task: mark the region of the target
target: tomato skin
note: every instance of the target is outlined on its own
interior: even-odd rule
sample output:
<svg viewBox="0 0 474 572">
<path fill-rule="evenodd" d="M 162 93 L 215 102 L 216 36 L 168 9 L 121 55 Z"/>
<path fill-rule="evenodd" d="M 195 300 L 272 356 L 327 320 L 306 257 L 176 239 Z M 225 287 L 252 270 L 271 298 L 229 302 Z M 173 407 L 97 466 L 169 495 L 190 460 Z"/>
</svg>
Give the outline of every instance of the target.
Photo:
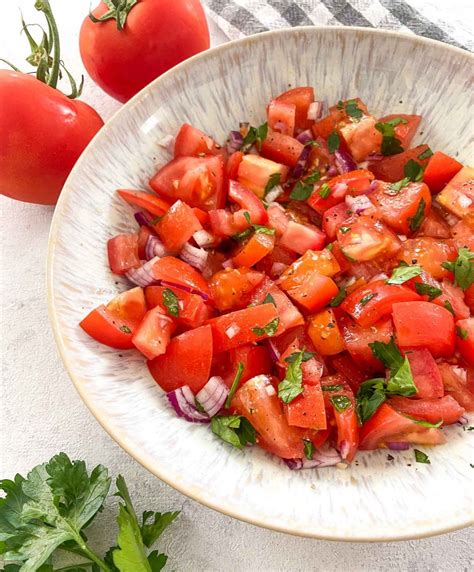
<svg viewBox="0 0 474 572">
<path fill-rule="evenodd" d="M 165 353 L 167 347 L 170 342 L 171 336 L 175 329 L 175 325 L 170 317 L 166 315 L 164 311 L 158 306 L 146 312 L 142 321 L 134 333 L 132 340 L 134 345 L 146 358 L 150 360 L 160 355 Z"/>
<path fill-rule="evenodd" d="M 107 247 L 109 265 L 113 273 L 119 275 L 123 275 L 131 269 L 140 267 L 141 263 L 138 254 L 138 235 L 134 234 L 120 234 L 111 239 L 108 240 Z"/>
<path fill-rule="evenodd" d="M 287 177 L 289 169 L 284 165 L 269 158 L 261 157 L 257 155 L 247 154 L 242 159 L 238 167 L 237 178 L 239 182 L 245 187 L 249 189 L 256 194 L 260 198 L 264 196 L 265 188 L 271 176 L 275 174 L 279 174 L 281 183 L 285 181 Z"/>
<path fill-rule="evenodd" d="M 368 167 L 373 173 L 376 179 L 393 183 L 404 178 L 404 167 L 411 158 L 423 167 L 428 163 L 429 158 L 423 159 L 418 158 L 429 149 L 428 145 L 420 145 L 414 148 L 409 149 L 401 153 L 391 156 L 387 156 L 380 160 L 370 162 Z"/>
<path fill-rule="evenodd" d="M 176 258 L 170 256 L 166 256 L 156 261 L 152 270 L 155 279 L 186 287 L 196 292 L 200 292 L 206 296 L 210 295 L 209 287 L 206 281 L 198 271 L 188 264 Z"/>
<path fill-rule="evenodd" d="M 198 129 L 189 124 L 184 123 L 181 127 L 176 137 L 174 147 L 174 157 L 187 156 L 217 155 L 223 153 L 221 146 L 216 143 L 213 139 Z"/>
<path fill-rule="evenodd" d="M 350 122 L 344 125 L 339 125 L 338 129 L 346 144 L 350 153 L 356 162 L 365 160 L 370 154 L 379 152 L 382 140 L 382 135 L 375 127 L 376 119 L 368 114 L 355 123 Z"/>
<path fill-rule="evenodd" d="M 344 340 L 340 332 L 335 316 L 334 310 L 330 309 L 326 309 L 313 316 L 309 317 L 308 334 L 317 352 L 323 356 L 330 355 L 334 355 L 344 351 L 345 347 Z"/>
<path fill-rule="evenodd" d="M 222 377 L 229 388 L 231 387 L 237 372 L 239 364 L 243 364 L 243 370 L 238 387 L 240 387 L 248 380 L 256 376 L 266 374 L 272 370 L 273 363 L 269 355 L 267 349 L 263 346 L 249 345 L 245 345 L 236 348 L 230 351 L 230 362 L 225 369 L 225 373 Z M 221 356 L 226 354 L 217 354 Z"/>
<path fill-rule="evenodd" d="M 142 191 L 127 189 L 118 189 L 117 192 L 121 198 L 131 205 L 147 211 L 155 216 L 163 216 L 168 210 L 171 205 L 153 194 Z"/>
<path fill-rule="evenodd" d="M 293 221 L 289 221 L 286 229 L 279 241 L 279 245 L 286 249 L 294 251 L 299 254 L 303 254 L 309 250 L 319 250 L 323 248 L 326 241 L 326 237 L 325 233 L 315 226 L 308 224 L 304 225 Z"/>
<path fill-rule="evenodd" d="M 273 320 L 279 317 L 277 311 L 273 304 L 265 304 L 236 311 L 211 319 L 208 323 L 212 329 L 214 353 L 218 353 L 230 350 L 239 346 L 255 342 L 268 337 L 267 333 L 260 335 L 251 330 L 254 328 L 263 328 Z"/>
<path fill-rule="evenodd" d="M 363 424 L 360 431 L 360 449 L 365 450 L 370 450 L 385 446 L 387 442 L 394 440 L 419 443 L 423 444 L 423 437 L 427 436 L 427 442 L 430 444 L 432 437 L 427 431 L 433 432 L 398 412 L 386 403 L 383 403 L 374 414 L 374 415 Z M 438 437 L 437 442 L 441 443 L 444 442 L 442 434 L 436 429 L 434 435 Z"/>
<path fill-rule="evenodd" d="M 327 426 L 325 411 L 324 400 L 320 383 L 315 384 L 305 383 L 303 379 L 303 393 L 299 395 L 288 404 L 285 409 L 286 417 L 289 425 L 304 428 L 319 430 L 325 430 Z"/>
<path fill-rule="evenodd" d="M 432 205 L 431 209 L 425 218 L 419 230 L 419 235 L 435 238 L 451 238 L 451 230 L 444 218 L 440 215 L 439 209 L 435 208 L 436 203 Z"/>
<path fill-rule="evenodd" d="M 444 394 L 444 388 L 440 372 L 434 359 L 431 354 L 426 348 L 415 350 L 410 350 L 405 353 L 408 359 L 413 377 L 414 383 L 417 389 L 416 396 L 419 398 L 441 398 Z"/>
<path fill-rule="evenodd" d="M 147 362 L 149 370 L 156 382 L 165 392 L 169 392 L 188 384 L 195 395 L 206 384 L 209 378 L 213 354 L 212 347 L 212 335 L 210 326 L 204 325 L 174 337 L 169 344 L 165 353 Z"/>
<path fill-rule="evenodd" d="M 348 353 L 344 352 L 336 355 L 331 358 L 331 364 L 338 374 L 341 374 L 350 386 L 354 394 L 358 392 L 359 385 L 369 377 L 359 366 L 361 364 L 356 363 Z"/>
<path fill-rule="evenodd" d="M 467 412 L 474 412 L 474 380 L 466 370 L 449 364 L 445 362 L 442 362 L 437 365 L 441 374 L 446 394 L 451 395 Z"/>
<path fill-rule="evenodd" d="M 439 151 L 436 151 L 429 160 L 423 175 L 423 179 L 433 194 L 440 192 L 446 185 L 463 167 L 463 165 L 451 157 Z"/>
<path fill-rule="evenodd" d="M 338 294 L 339 290 L 334 281 L 330 278 L 316 272 L 309 272 L 300 284 L 295 286 L 288 286 L 288 282 L 284 281 L 280 283 L 281 288 L 286 291 L 289 297 L 291 298 L 306 310 L 310 312 L 315 312 L 321 309 L 326 305 Z"/>
<path fill-rule="evenodd" d="M 62 188 L 69 173 L 86 146 L 103 125 L 103 121 L 95 110 L 82 101 L 68 99 L 64 94 L 29 75 L 9 70 L 0 70 L 0 101 L 9 103 L 0 106 L 0 188 L 2 194 L 16 200 L 33 203 L 51 205 L 56 203 Z"/>
<path fill-rule="evenodd" d="M 240 206 L 241 211 L 234 213 L 234 221 L 237 226 L 243 230 L 249 226 L 249 224 L 245 217 L 244 213 L 247 212 L 250 218 L 252 224 L 256 224 L 265 225 L 268 221 L 268 214 L 261 200 L 251 191 L 236 181 L 230 181 L 229 186 L 229 198 Z"/>
<path fill-rule="evenodd" d="M 427 185 L 423 183 L 410 183 L 404 187 L 395 195 L 390 194 L 389 183 L 379 182 L 376 191 L 370 195 L 371 201 L 375 204 L 381 216 L 382 220 L 398 233 L 408 235 L 413 232 L 410 225 L 411 220 L 415 215 L 422 201 L 424 201 L 424 216 L 429 214 L 431 206 L 431 194 Z"/>
<path fill-rule="evenodd" d="M 401 248 L 397 256 L 398 260 L 402 260 L 409 265 L 419 265 L 434 278 L 438 279 L 450 277 L 451 273 L 440 265 L 446 261 L 451 261 L 455 259 L 457 255 L 456 250 L 451 241 L 445 241 L 427 237 L 417 237 L 419 238 L 409 239 L 403 243 Z"/>
<path fill-rule="evenodd" d="M 238 169 L 241 162 L 244 156 L 244 153 L 240 151 L 236 151 L 229 156 L 227 160 L 226 169 L 227 178 L 230 180 L 236 180 L 238 175 Z"/>
<path fill-rule="evenodd" d="M 274 236 L 262 233 L 254 233 L 245 244 L 242 245 L 233 256 L 233 263 L 237 266 L 244 266 L 249 268 L 253 266 L 261 260 L 273 250 L 275 242 Z"/>
<path fill-rule="evenodd" d="M 240 308 L 248 304 L 250 293 L 261 283 L 264 278 L 264 274 L 248 268 L 242 267 L 240 268 L 229 268 L 219 271 L 210 278 L 209 285 L 212 300 L 217 308 L 222 311 Z"/>
<path fill-rule="evenodd" d="M 388 229 L 381 221 L 370 216 L 364 215 L 359 216 L 353 215 L 352 218 L 345 221 L 345 228 L 340 227 L 337 231 L 337 240 L 343 254 L 352 262 L 364 262 L 372 260 L 383 255 L 390 257 L 397 253 L 402 245 L 393 232 Z"/>
<path fill-rule="evenodd" d="M 192 294 L 178 288 L 172 288 L 160 286 L 149 286 L 145 288 L 145 295 L 147 306 L 151 309 L 158 306 L 167 314 L 168 310 L 163 300 L 163 292 L 168 289 L 172 291 L 178 299 L 179 307 L 179 315 L 175 319 L 176 323 L 191 328 L 195 328 L 201 326 L 207 320 L 211 318 L 213 313 L 211 308 L 203 301 L 202 297 L 196 294 Z"/>
<path fill-rule="evenodd" d="M 323 230 L 326 234 L 328 240 L 332 241 L 336 239 L 338 228 L 343 225 L 344 221 L 350 217 L 350 213 L 345 202 L 341 202 L 325 211 L 323 216 L 322 227 Z"/>
<path fill-rule="evenodd" d="M 361 327 L 369 327 L 378 321 L 383 317 L 391 313 L 393 303 L 398 302 L 423 300 L 420 296 L 410 288 L 404 285 L 395 285 L 387 284 L 385 280 L 375 280 L 366 285 L 359 287 L 348 295 L 341 305 L 341 308 L 347 312 Z M 365 304 L 363 300 L 370 298 Z"/>
<path fill-rule="evenodd" d="M 196 232 L 202 229 L 201 223 L 194 212 L 192 208 L 182 201 L 178 199 L 171 207 L 155 227 L 162 241 L 168 252 L 173 253 L 179 253 L 183 247 L 193 235 Z"/>
<path fill-rule="evenodd" d="M 379 123 L 385 123 L 391 120 L 400 118 L 405 120 L 405 123 L 400 123 L 394 127 L 395 132 L 395 136 L 400 142 L 403 149 L 407 150 L 412 140 L 415 135 L 422 118 L 422 117 L 418 115 L 396 114 L 392 114 L 379 119 Z"/>
<path fill-rule="evenodd" d="M 84 19 L 80 32 L 80 50 L 83 63 L 92 79 L 108 94 L 122 102 L 126 101 L 156 78 L 177 64 L 193 55 L 209 48 L 210 44 L 209 32 L 203 8 L 198 0 L 146 0 L 133 7 L 129 13 L 123 31 L 117 29 L 117 23 L 114 19 L 94 24 L 88 16 Z M 109 9 L 103 1 L 92 12 L 95 17 L 103 16 Z"/>
<path fill-rule="evenodd" d="M 455 215 L 461 218 L 469 215 L 474 209 L 474 167 L 465 166 L 451 179 L 437 197 L 437 201 L 445 208 Z"/>
<path fill-rule="evenodd" d="M 392 312 L 397 338 L 398 345 L 402 348 L 417 348 L 424 347 L 428 349 L 434 357 L 450 357 L 454 351 L 455 337 L 454 316 L 446 309 L 430 302 L 418 301 L 394 303 Z"/>
<path fill-rule="evenodd" d="M 302 458 L 304 454 L 303 445 L 304 430 L 289 426 L 282 409 L 281 403 L 268 376 L 261 375 L 251 379 L 242 385 L 236 393 L 232 401 L 232 408 L 239 414 L 245 416 L 258 433 L 258 444 L 266 450 L 284 459 Z"/>
<path fill-rule="evenodd" d="M 263 142 L 261 152 L 262 156 L 273 161 L 292 167 L 295 166 L 305 146 L 292 136 L 282 134 L 275 131 L 269 131 L 266 138 Z"/>
<path fill-rule="evenodd" d="M 282 102 L 288 104 L 295 105 L 295 130 L 304 130 L 310 128 L 313 122 L 307 118 L 309 107 L 314 100 L 314 89 L 311 87 L 301 86 L 289 90 L 279 95 L 275 101 Z"/>
<path fill-rule="evenodd" d="M 391 407 L 403 414 L 407 416 L 425 420 L 425 421 L 435 424 L 442 420 L 444 425 L 452 424 L 458 421 L 465 411 L 452 396 L 446 395 L 439 398 L 423 399 L 412 399 L 400 396 L 394 396 L 390 398 L 388 402 Z"/>
<path fill-rule="evenodd" d="M 456 345 L 463 358 L 469 365 L 474 366 L 474 317 L 468 317 L 468 318 L 460 320 L 456 322 L 457 331 L 456 340 Z M 467 337 L 465 338 L 461 337 L 460 332 Z"/>
<path fill-rule="evenodd" d="M 270 102 L 268 109 L 268 127 L 273 131 L 281 132 L 284 135 L 294 136 L 296 111 L 296 107 L 294 104 L 286 103 L 276 100 Z"/>
</svg>

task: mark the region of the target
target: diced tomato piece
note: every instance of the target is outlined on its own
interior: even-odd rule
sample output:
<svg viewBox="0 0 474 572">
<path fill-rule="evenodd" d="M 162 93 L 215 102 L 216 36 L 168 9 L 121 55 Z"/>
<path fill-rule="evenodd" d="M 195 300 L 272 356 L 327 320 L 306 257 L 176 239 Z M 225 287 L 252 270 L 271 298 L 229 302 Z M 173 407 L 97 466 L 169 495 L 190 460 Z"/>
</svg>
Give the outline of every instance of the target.
<svg viewBox="0 0 474 572">
<path fill-rule="evenodd" d="M 273 364 L 266 347 L 255 345 L 246 345 L 230 350 L 230 362 L 227 366 L 223 376 L 225 382 L 230 388 L 237 373 L 239 364 L 243 364 L 243 369 L 238 387 L 241 387 L 243 383 L 256 376 L 266 374 L 272 370 Z M 218 356 L 222 356 L 226 354 L 218 354 Z"/>
<path fill-rule="evenodd" d="M 314 91 L 312 87 L 298 87 L 289 90 L 283 93 L 276 98 L 276 100 L 291 105 L 295 105 L 295 126 L 296 130 L 304 130 L 312 126 L 312 121 L 307 118 L 309 107 L 314 100 Z"/>
<path fill-rule="evenodd" d="M 163 281 L 186 288 L 194 293 L 200 293 L 206 297 L 210 295 L 209 288 L 206 281 L 198 271 L 188 264 L 176 258 L 170 256 L 166 256 L 156 261 L 152 269 L 155 279 Z"/>
<path fill-rule="evenodd" d="M 453 158 L 445 154 L 440 151 L 436 151 L 429 160 L 423 175 L 423 179 L 430 189 L 432 193 L 439 193 L 448 183 L 463 167 L 463 165 Z"/>
<path fill-rule="evenodd" d="M 185 157 L 208 155 L 215 155 L 222 154 L 222 147 L 216 143 L 213 139 L 198 129 L 186 123 L 183 124 L 178 133 L 175 140 L 174 151 L 174 157 L 187 156 Z"/>
<path fill-rule="evenodd" d="M 436 208 L 437 204 L 432 202 L 432 208 L 425 217 L 419 231 L 419 235 L 436 238 L 451 238 L 451 229 L 441 214 L 439 208 Z"/>
<path fill-rule="evenodd" d="M 429 149 L 428 145 L 423 144 L 395 155 L 384 157 L 383 159 L 370 162 L 368 167 L 373 173 L 376 179 L 389 182 L 395 182 L 405 178 L 404 168 L 409 160 L 413 160 L 423 167 L 428 163 L 429 159 L 428 157 L 424 159 L 422 158 Z"/>
<path fill-rule="evenodd" d="M 261 152 L 264 157 L 273 161 L 291 167 L 295 166 L 305 146 L 292 136 L 282 134 L 275 131 L 269 131 L 266 138 L 263 142 Z"/>
<path fill-rule="evenodd" d="M 365 450 L 369 450 L 386 446 L 386 443 L 394 440 L 401 441 L 400 437 L 403 436 L 405 441 L 409 442 L 433 444 L 446 442 L 440 430 L 430 430 L 407 417 L 399 413 L 387 403 L 383 403 L 374 414 L 374 415 L 363 424 L 360 431 L 360 449 Z M 417 436 L 418 433 L 422 434 Z"/>
<path fill-rule="evenodd" d="M 349 218 L 352 213 L 348 208 L 344 201 L 326 210 L 322 220 L 322 229 L 326 234 L 328 240 L 332 241 L 336 239 L 337 229 Z"/>
<path fill-rule="evenodd" d="M 165 312 L 169 313 L 168 308 L 164 302 L 163 293 L 166 290 L 171 290 L 178 300 L 179 312 L 177 317 L 175 317 L 176 322 L 190 328 L 201 326 L 204 322 L 212 317 L 212 310 L 199 295 L 190 293 L 178 288 L 174 288 L 159 286 L 150 286 L 145 289 L 145 294 L 147 305 L 150 309 L 159 306 Z"/>
<path fill-rule="evenodd" d="M 416 395 L 420 398 L 441 398 L 444 394 L 443 382 L 436 363 L 430 352 L 425 348 L 420 349 L 408 350 L 406 353 L 417 391 Z"/>
<path fill-rule="evenodd" d="M 150 360 L 164 353 L 170 342 L 171 336 L 176 327 L 171 318 L 165 314 L 161 307 L 157 306 L 146 313 L 142 321 L 133 335 L 132 341 L 135 346 L 146 358 Z"/>
<path fill-rule="evenodd" d="M 298 254 L 288 251 L 285 249 L 278 246 L 275 246 L 271 253 L 259 262 L 255 267 L 260 271 L 264 271 L 271 279 L 278 279 L 283 272 L 296 260 Z"/>
<path fill-rule="evenodd" d="M 351 315 L 354 320 L 362 327 L 366 327 L 370 326 L 392 312 L 392 305 L 396 302 L 400 302 L 422 300 L 419 295 L 406 285 L 399 285 L 389 284 L 384 280 L 375 280 L 366 285 L 361 286 L 348 295 L 341 305 L 341 308 Z"/>
<path fill-rule="evenodd" d="M 248 305 L 250 293 L 261 283 L 264 278 L 264 274 L 247 268 L 242 267 L 233 269 L 229 268 L 219 271 L 210 278 L 209 285 L 212 300 L 218 309 L 222 311 L 238 308 Z"/>
<path fill-rule="evenodd" d="M 312 127 L 313 132 L 316 138 L 320 138 L 327 139 L 332 132 L 336 130 L 337 121 L 333 115 L 329 115 L 315 122 Z"/>
<path fill-rule="evenodd" d="M 286 213 L 284 208 L 280 205 L 276 203 L 272 203 L 269 207 L 267 211 L 269 219 L 269 226 L 275 230 L 277 236 L 282 236 L 287 228 L 289 221 L 288 215 Z"/>
<path fill-rule="evenodd" d="M 101 305 L 89 313 L 80 323 L 81 328 L 90 336 L 99 342 L 108 346 L 120 349 L 130 349 L 134 347 L 132 340 L 133 335 L 147 311 L 145 299 L 142 288 L 137 287 L 120 294 L 106 305 Z"/>
<path fill-rule="evenodd" d="M 457 249 L 463 247 L 467 247 L 474 252 L 474 210 L 454 225 L 451 229 L 452 234 Z"/>
<path fill-rule="evenodd" d="M 200 208 L 207 211 L 213 209 L 220 208 L 225 203 L 224 174 L 224 158 L 220 156 L 194 157 L 179 157 L 173 160 L 159 170 L 150 181 L 151 188 L 160 194 L 173 200 L 181 199 L 190 206 Z"/>
<path fill-rule="evenodd" d="M 358 217 L 354 215 L 351 219 L 347 220 L 343 226 L 339 227 L 337 234 L 337 240 L 344 255 L 352 262 L 362 262 L 372 260 L 382 255 L 389 257 L 397 253 L 400 248 L 401 244 L 397 237 L 379 220 L 363 215 Z"/>
<path fill-rule="evenodd" d="M 233 214 L 224 209 L 209 210 L 209 221 L 212 233 L 218 237 L 229 237 L 241 231 L 241 228 L 236 225 Z"/>
<path fill-rule="evenodd" d="M 151 374 L 157 383 L 164 391 L 169 392 L 187 384 L 195 395 L 209 380 L 213 354 L 212 333 L 210 325 L 205 325 L 198 328 L 193 329 L 173 338 L 169 344 L 165 353 L 147 362 Z"/>
<path fill-rule="evenodd" d="M 410 239 L 404 242 L 401 249 L 398 254 L 398 259 L 403 261 L 410 265 L 419 265 L 428 273 L 436 279 L 448 277 L 452 274 L 440 265 L 446 261 L 451 261 L 455 259 L 457 255 L 454 245 L 449 241 L 438 240 L 430 237 L 417 237 L 419 238 Z"/>
<path fill-rule="evenodd" d="M 303 442 L 304 430 L 289 426 L 283 411 L 281 403 L 271 382 L 267 376 L 260 375 L 249 380 L 241 386 L 234 396 L 231 406 L 239 414 L 245 416 L 257 432 L 259 445 L 268 451 L 282 458 L 288 459 L 293 458 L 302 458 L 304 454 Z"/>
<path fill-rule="evenodd" d="M 155 227 L 161 239 L 167 250 L 171 253 L 179 253 L 183 247 L 193 235 L 197 231 L 202 229 L 201 223 L 195 214 L 192 208 L 182 201 L 178 199 L 171 207 Z"/>
<path fill-rule="evenodd" d="M 468 317 L 468 318 L 457 321 L 456 326 L 456 345 L 463 358 L 469 365 L 474 366 L 474 317 Z"/>
<path fill-rule="evenodd" d="M 474 211 L 474 168 L 465 166 L 451 179 L 437 197 L 437 201 L 445 208 L 455 215 L 461 218 Z"/>
<path fill-rule="evenodd" d="M 124 189 L 120 189 L 116 191 L 121 197 L 125 201 L 133 206 L 143 209 L 156 216 L 162 216 L 168 209 L 170 204 L 156 196 L 146 192 L 142 191 Z"/>
<path fill-rule="evenodd" d="M 446 307 L 450 305 L 452 307 L 454 314 L 456 320 L 464 319 L 469 317 L 470 313 L 469 307 L 467 305 L 464 301 L 464 294 L 461 288 L 446 280 L 442 280 L 444 281 L 439 285 L 442 291 L 441 295 L 433 300 L 434 303 L 441 306 Z"/>
<path fill-rule="evenodd" d="M 375 204 L 381 216 L 382 220 L 397 232 L 408 235 L 419 229 L 424 216 L 430 212 L 431 204 L 431 194 L 429 188 L 423 183 L 410 183 L 402 188 L 395 194 L 390 190 L 390 183 L 378 182 L 377 188 L 370 196 L 371 201 Z M 415 219 L 415 215 L 419 215 L 421 211 L 421 217 Z"/>
<path fill-rule="evenodd" d="M 280 322 L 277 335 L 288 329 L 304 324 L 304 319 L 300 312 L 293 304 L 283 291 L 279 289 L 274 282 L 266 276 L 263 281 L 258 285 L 252 293 L 251 300 L 251 304 L 257 305 L 262 304 L 267 297 L 271 297 L 275 304 Z"/>
<path fill-rule="evenodd" d="M 244 266 L 249 268 L 253 266 L 267 255 L 274 249 L 275 237 L 264 233 L 260 233 L 256 232 L 237 250 L 232 259 L 235 266 Z"/>
<path fill-rule="evenodd" d="M 138 235 L 138 241 L 137 245 L 138 249 L 138 256 L 139 260 L 146 260 L 146 253 L 145 251 L 147 242 L 150 235 L 156 235 L 148 226 L 141 226 Z"/>
<path fill-rule="evenodd" d="M 276 174 L 280 174 L 280 181 L 284 182 L 288 174 L 288 167 L 272 160 L 252 154 L 246 154 L 243 158 L 239 165 L 237 178 L 240 183 L 252 191 L 259 197 L 263 197 L 265 190 L 271 176 Z"/>
<path fill-rule="evenodd" d="M 338 321 L 348 351 L 356 363 L 369 368 L 379 370 L 383 370 L 382 364 L 374 356 L 368 344 L 377 341 L 384 343 L 389 343 L 393 333 L 392 319 L 388 318 L 384 319 L 368 328 L 364 328 L 358 325 L 346 316 L 339 316 Z"/>
<path fill-rule="evenodd" d="M 405 121 L 403 123 L 399 123 L 394 127 L 395 133 L 395 137 L 400 141 L 401 145 L 404 150 L 408 149 L 412 140 L 416 133 L 422 117 L 418 115 L 396 114 L 392 114 L 379 119 L 379 123 L 386 123 L 392 120 L 401 119 Z"/>
<path fill-rule="evenodd" d="M 352 156 L 356 162 L 364 161 L 370 154 L 379 152 L 382 141 L 382 135 L 375 127 L 376 121 L 374 117 L 368 115 L 355 122 L 349 122 L 342 126 L 339 126 L 339 131 L 345 142 Z"/>
<path fill-rule="evenodd" d="M 241 207 L 241 211 L 234 213 L 234 219 L 236 226 L 243 229 L 247 228 L 249 224 L 244 213 L 248 213 L 248 215 L 252 224 L 256 224 L 265 225 L 268 221 L 268 214 L 261 200 L 251 191 L 242 185 L 235 181 L 230 181 L 229 186 L 229 198 Z"/>
<path fill-rule="evenodd" d="M 303 382 L 303 393 L 291 401 L 285 408 L 287 420 L 289 425 L 303 428 L 316 429 L 326 429 L 327 425 L 325 411 L 324 400 L 320 384 L 311 384 Z"/>
<path fill-rule="evenodd" d="M 336 422 L 337 430 L 337 447 L 340 452 L 343 459 L 351 462 L 357 452 L 359 441 L 359 430 L 356 409 L 355 397 L 344 376 L 339 374 L 322 378 L 321 385 L 323 390 L 326 408 L 331 410 Z M 339 389 L 335 389 L 334 386 L 343 386 Z"/>
<path fill-rule="evenodd" d="M 280 100 L 272 100 L 268 107 L 268 127 L 273 131 L 279 132 L 285 135 L 294 136 L 296 115 L 296 106 L 290 103 L 286 103 Z"/>
<path fill-rule="evenodd" d="M 412 399 L 400 396 L 394 396 L 389 399 L 389 405 L 401 413 L 412 418 L 421 419 L 436 425 L 439 421 L 443 421 L 443 425 L 447 425 L 452 424 L 458 421 L 465 411 L 452 396 L 447 395 L 439 398 L 423 399 Z"/>
<path fill-rule="evenodd" d="M 474 379 L 469 379 L 469 376 L 465 369 L 443 362 L 438 364 L 439 369 L 442 377 L 445 390 L 447 394 L 452 396 L 467 412 L 474 412 Z"/>
<path fill-rule="evenodd" d="M 333 355 L 344 351 L 345 347 L 345 343 L 336 320 L 333 309 L 326 309 L 309 318 L 308 334 L 312 341 L 317 352 L 322 355 Z"/>
<path fill-rule="evenodd" d="M 241 162 L 244 156 L 244 153 L 240 151 L 236 151 L 229 156 L 227 160 L 226 169 L 227 178 L 230 180 L 236 180 L 238 175 L 238 169 Z"/>
<path fill-rule="evenodd" d="M 315 226 L 311 225 L 304 225 L 290 220 L 285 231 L 279 240 L 279 245 L 289 250 L 292 250 L 300 254 L 304 254 L 308 250 L 319 250 L 324 247 L 326 239 L 325 233 Z"/>
<path fill-rule="evenodd" d="M 232 312 L 210 320 L 208 324 L 212 327 L 213 345 L 215 353 L 226 351 L 239 346 L 255 342 L 268 337 L 267 333 L 260 334 L 259 331 L 264 329 L 269 323 L 278 318 L 277 310 L 273 304 L 261 304 L 263 305 L 248 308 Z"/>
<path fill-rule="evenodd" d="M 138 268 L 142 265 L 138 256 L 138 235 L 134 234 L 120 234 L 108 240 L 107 245 L 108 259 L 111 270 L 114 274 L 121 275 L 134 268 Z"/>
<path fill-rule="evenodd" d="M 429 302 L 419 301 L 394 303 L 392 312 L 397 338 L 398 345 L 402 348 L 411 349 L 423 347 L 427 348 L 434 357 L 449 357 L 454 353 L 455 334 L 454 319 L 452 314 L 446 309 Z"/>
<path fill-rule="evenodd" d="M 336 355 L 331 358 L 331 364 L 338 374 L 342 374 L 347 381 L 353 392 L 356 393 L 361 383 L 369 377 L 366 372 L 361 369 L 359 364 L 356 363 L 348 353 L 344 352 Z"/>
<path fill-rule="evenodd" d="M 471 313 L 473 313 L 474 315 L 474 284 L 473 284 L 466 289 L 464 293 L 465 299 L 466 304 L 469 306 Z"/>
</svg>

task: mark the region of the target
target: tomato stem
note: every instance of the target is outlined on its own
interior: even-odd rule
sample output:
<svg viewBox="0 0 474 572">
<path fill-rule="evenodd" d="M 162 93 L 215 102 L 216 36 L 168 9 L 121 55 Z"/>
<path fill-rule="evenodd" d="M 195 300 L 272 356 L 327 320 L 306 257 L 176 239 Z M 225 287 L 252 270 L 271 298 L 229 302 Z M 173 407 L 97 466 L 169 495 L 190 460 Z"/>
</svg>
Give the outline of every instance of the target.
<svg viewBox="0 0 474 572">
<path fill-rule="evenodd" d="M 53 59 L 48 79 L 46 84 L 56 89 L 59 78 L 60 68 L 60 42 L 59 33 L 55 19 L 48 0 L 36 0 L 35 4 L 35 8 L 39 11 L 43 12 L 47 21 L 50 33 L 53 52 Z"/>
<path fill-rule="evenodd" d="M 95 23 L 104 22 L 108 20 L 115 19 L 117 23 L 117 30 L 123 30 L 128 16 L 131 10 L 138 2 L 138 0 L 103 0 L 109 9 L 106 13 L 99 17 L 94 16 L 91 12 L 88 17 Z"/>
</svg>

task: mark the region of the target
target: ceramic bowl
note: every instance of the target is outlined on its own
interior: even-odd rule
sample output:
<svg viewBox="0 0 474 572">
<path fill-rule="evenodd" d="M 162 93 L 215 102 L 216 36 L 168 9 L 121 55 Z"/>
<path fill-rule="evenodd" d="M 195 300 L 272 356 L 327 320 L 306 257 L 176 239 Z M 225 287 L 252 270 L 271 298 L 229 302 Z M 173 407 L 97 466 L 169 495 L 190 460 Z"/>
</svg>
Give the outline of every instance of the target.
<svg viewBox="0 0 474 572">
<path fill-rule="evenodd" d="M 115 234 L 136 229 L 131 209 L 114 193 L 117 188 L 147 188 L 147 180 L 170 156 L 158 143 L 167 134 L 174 135 L 183 122 L 189 122 L 222 141 L 242 119 L 257 125 L 264 120 L 267 101 L 290 86 L 313 85 L 318 97 L 330 102 L 359 95 L 376 116 L 400 112 L 422 114 L 424 118 L 418 140 L 466 161 L 472 158 L 473 134 L 469 119 L 473 106 L 471 54 L 437 42 L 396 33 L 356 28 L 322 28 L 310 27 L 270 32 L 226 44 L 194 57 L 159 78 L 126 104 L 103 128 L 83 154 L 68 179 L 55 212 L 50 239 L 48 279 L 51 320 L 61 355 L 78 393 L 105 429 L 128 453 L 159 478 L 190 497 L 227 515 L 276 530 L 323 539 L 379 541 L 427 536 L 463 527 L 473 522 L 473 434 L 456 427 L 447 428 L 448 444 L 428 450 L 432 464 L 416 464 L 412 450 L 394 455 L 394 460 L 387 460 L 387 451 L 361 453 L 350 469 L 289 471 L 284 463 L 256 448 L 239 452 L 214 437 L 208 427 L 194 425 L 177 418 L 160 389 L 156 386 L 138 352 L 112 350 L 87 337 L 77 324 L 87 312 L 130 286 L 109 272 L 105 241 Z"/>
</svg>

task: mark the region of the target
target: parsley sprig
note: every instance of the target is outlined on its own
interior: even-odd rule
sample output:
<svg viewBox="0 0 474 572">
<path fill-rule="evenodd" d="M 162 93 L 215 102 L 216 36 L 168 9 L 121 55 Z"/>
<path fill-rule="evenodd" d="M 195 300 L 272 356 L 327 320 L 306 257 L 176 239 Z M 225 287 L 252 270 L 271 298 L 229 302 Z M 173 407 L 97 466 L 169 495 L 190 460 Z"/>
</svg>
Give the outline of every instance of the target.
<svg viewBox="0 0 474 572">
<path fill-rule="evenodd" d="M 284 360 L 289 364 L 286 373 L 285 378 L 278 384 L 278 395 L 283 402 L 287 404 L 290 402 L 303 392 L 303 380 L 302 363 L 307 361 L 315 355 L 304 350 L 294 352 Z"/>
<path fill-rule="evenodd" d="M 403 152 L 403 148 L 399 139 L 395 137 L 394 120 L 383 123 L 379 122 L 375 124 L 375 127 L 382 135 L 381 153 L 385 156 L 389 156 L 397 154 Z"/>
<path fill-rule="evenodd" d="M 451 262 L 443 262 L 441 266 L 454 273 L 454 284 L 460 286 L 464 291 L 474 283 L 474 254 L 468 247 L 463 247 L 458 250 L 458 255 L 455 261 Z"/>
<path fill-rule="evenodd" d="M 243 152 L 249 151 L 254 144 L 255 144 L 260 152 L 262 144 L 266 138 L 268 133 L 268 123 L 266 122 L 257 127 L 250 126 L 248 131 L 246 135 L 243 140 L 243 143 L 241 148 Z"/>
</svg>

